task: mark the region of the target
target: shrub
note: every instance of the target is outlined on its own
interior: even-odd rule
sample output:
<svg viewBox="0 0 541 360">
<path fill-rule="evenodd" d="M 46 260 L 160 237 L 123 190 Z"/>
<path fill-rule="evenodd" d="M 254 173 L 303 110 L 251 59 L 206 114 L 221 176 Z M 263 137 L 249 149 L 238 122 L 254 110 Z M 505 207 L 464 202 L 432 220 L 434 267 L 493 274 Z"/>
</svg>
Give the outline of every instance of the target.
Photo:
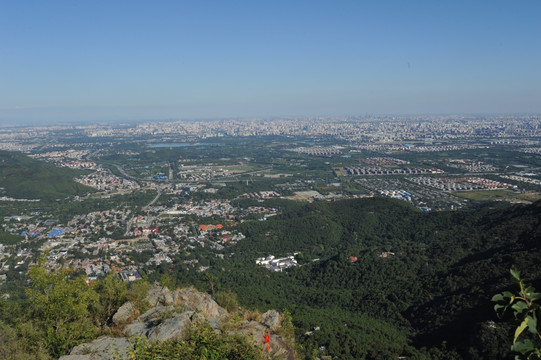
<svg viewBox="0 0 541 360">
<path fill-rule="evenodd" d="M 513 341 L 512 350 L 521 354 L 523 358 L 528 359 L 541 358 L 541 327 L 538 321 L 541 317 L 541 305 L 539 301 L 541 298 L 541 293 L 536 293 L 534 288 L 525 285 L 519 271 L 513 267 L 510 272 L 517 282 L 519 286 L 519 290 L 518 294 L 514 294 L 508 291 L 495 295 L 491 300 L 498 303 L 493 307 L 500 317 L 501 317 L 509 307 L 513 309 L 515 318 L 521 323 L 515 329 Z M 530 334 L 524 333 L 527 328 Z"/>
<path fill-rule="evenodd" d="M 238 310 L 238 301 L 237 294 L 230 291 L 226 291 L 228 292 L 218 292 L 216 295 L 216 300 L 218 304 L 226 309 L 227 311 L 232 312 L 237 312 Z"/>
<path fill-rule="evenodd" d="M 170 341 L 150 343 L 144 338 L 137 338 L 134 342 L 134 350 L 130 353 L 130 358 L 134 360 L 176 359 L 192 360 L 211 359 L 243 360 L 264 359 L 261 350 L 250 344 L 243 338 L 216 333 L 208 324 L 201 324 L 191 328 L 184 340 L 178 341 Z"/>
</svg>

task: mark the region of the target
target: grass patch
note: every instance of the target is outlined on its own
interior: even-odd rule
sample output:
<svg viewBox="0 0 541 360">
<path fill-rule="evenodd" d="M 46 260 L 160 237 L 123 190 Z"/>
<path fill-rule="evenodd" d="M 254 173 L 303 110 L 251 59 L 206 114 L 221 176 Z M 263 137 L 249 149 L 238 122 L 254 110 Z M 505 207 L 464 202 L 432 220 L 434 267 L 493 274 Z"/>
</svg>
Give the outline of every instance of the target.
<svg viewBox="0 0 541 360">
<path fill-rule="evenodd" d="M 531 203 L 541 199 L 541 193 L 535 192 L 519 193 L 507 190 L 481 190 L 479 191 L 462 191 L 452 192 L 453 195 L 462 198 L 470 200 L 479 201 L 504 201 L 513 203 L 518 202 L 523 202 Z"/>
</svg>

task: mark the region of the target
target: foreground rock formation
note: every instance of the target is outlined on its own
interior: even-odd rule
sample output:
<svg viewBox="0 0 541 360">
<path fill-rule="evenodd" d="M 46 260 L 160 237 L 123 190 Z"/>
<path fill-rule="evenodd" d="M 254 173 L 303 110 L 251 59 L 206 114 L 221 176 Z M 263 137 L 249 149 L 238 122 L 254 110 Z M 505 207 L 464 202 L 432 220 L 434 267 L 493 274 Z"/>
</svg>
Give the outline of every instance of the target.
<svg viewBox="0 0 541 360">
<path fill-rule="evenodd" d="M 123 337 L 102 336 L 89 343 L 81 344 L 73 348 L 69 355 L 62 356 L 59 360 L 106 360 L 129 359 L 129 352 L 134 349 L 131 339 L 138 337 L 147 338 L 149 342 L 172 340 L 182 340 L 191 327 L 206 322 L 217 332 L 229 335 L 240 335 L 256 346 L 264 349 L 270 359 L 296 359 L 296 354 L 289 341 L 282 336 L 282 328 L 283 316 L 275 310 L 270 310 L 258 317 L 256 321 L 240 314 L 231 314 L 225 309 L 218 305 L 208 294 L 200 292 L 193 288 L 185 288 L 172 291 L 164 287 L 154 287 L 149 292 L 144 302 L 150 306 L 142 315 L 135 304 L 128 302 L 120 307 L 112 318 L 113 326 L 122 333 Z M 264 336 L 268 331 L 270 335 L 270 352 L 266 351 Z"/>
</svg>

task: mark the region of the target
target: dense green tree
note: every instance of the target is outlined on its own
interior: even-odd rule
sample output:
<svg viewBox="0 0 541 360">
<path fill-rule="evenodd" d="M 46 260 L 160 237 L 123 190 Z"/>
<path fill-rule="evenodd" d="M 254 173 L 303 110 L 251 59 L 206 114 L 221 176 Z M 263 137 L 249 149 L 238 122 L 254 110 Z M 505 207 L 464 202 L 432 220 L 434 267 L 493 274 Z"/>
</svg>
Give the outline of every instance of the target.
<svg viewBox="0 0 541 360">
<path fill-rule="evenodd" d="M 98 295 L 90 286 L 86 285 L 85 280 L 80 278 L 71 279 L 72 270 L 64 268 L 54 272 L 48 272 L 43 265 L 30 268 L 29 273 L 31 281 L 31 287 L 26 291 L 30 305 L 30 319 L 42 332 L 42 340 L 51 355 L 56 357 L 66 353 L 75 345 L 96 336 L 98 329 L 89 315 L 89 310 L 92 304 L 98 302 Z"/>
<path fill-rule="evenodd" d="M 123 303 L 127 301 L 128 291 L 127 283 L 121 281 L 117 273 L 112 270 L 107 276 L 96 283 L 92 287 L 92 289 L 97 295 L 89 305 L 89 309 L 96 325 L 101 327 L 111 322 L 112 317 L 116 311 Z"/>
</svg>

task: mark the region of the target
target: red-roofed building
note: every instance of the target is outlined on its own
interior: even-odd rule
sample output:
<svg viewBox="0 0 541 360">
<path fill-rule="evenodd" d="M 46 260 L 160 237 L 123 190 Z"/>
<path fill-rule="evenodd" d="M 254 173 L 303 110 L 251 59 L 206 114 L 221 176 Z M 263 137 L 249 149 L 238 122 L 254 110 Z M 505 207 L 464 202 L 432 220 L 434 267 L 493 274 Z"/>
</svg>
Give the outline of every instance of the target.
<svg viewBox="0 0 541 360">
<path fill-rule="evenodd" d="M 199 225 L 199 229 L 202 231 L 215 230 L 224 228 L 222 224 L 218 224 L 216 225 Z"/>
</svg>

